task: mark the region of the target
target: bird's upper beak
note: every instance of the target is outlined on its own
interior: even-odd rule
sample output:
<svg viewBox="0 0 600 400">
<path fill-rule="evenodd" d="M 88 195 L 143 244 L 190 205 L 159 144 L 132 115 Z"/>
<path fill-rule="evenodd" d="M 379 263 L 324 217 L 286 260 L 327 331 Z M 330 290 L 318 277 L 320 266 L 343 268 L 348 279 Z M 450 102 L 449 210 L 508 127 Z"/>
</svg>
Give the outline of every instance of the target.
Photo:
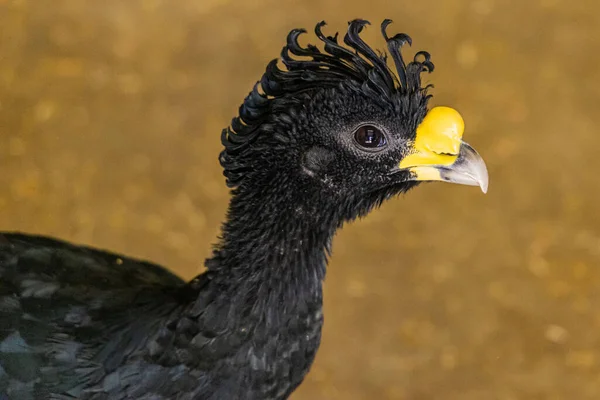
<svg viewBox="0 0 600 400">
<path fill-rule="evenodd" d="M 464 121 L 457 111 L 448 107 L 434 107 L 427 114 L 417 129 L 415 140 L 410 143 L 410 151 L 399 164 L 399 168 L 412 172 L 410 180 L 421 181 L 441 181 L 466 185 L 479 186 L 485 194 L 488 188 L 488 173 L 485 163 L 479 154 L 468 144 L 462 141 L 462 136 L 464 129 Z"/>
</svg>

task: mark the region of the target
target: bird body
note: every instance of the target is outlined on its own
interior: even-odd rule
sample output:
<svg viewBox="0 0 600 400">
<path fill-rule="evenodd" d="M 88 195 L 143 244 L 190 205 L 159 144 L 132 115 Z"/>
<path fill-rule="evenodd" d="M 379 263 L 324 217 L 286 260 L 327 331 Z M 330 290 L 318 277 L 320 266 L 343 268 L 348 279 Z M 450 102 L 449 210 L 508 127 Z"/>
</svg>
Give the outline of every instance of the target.
<svg viewBox="0 0 600 400">
<path fill-rule="evenodd" d="M 281 56 L 287 70 L 279 69 L 274 59 L 221 136 L 224 148 L 219 157 L 232 196 L 219 240 L 206 264 L 207 271 L 188 282 L 151 263 L 51 238 L 17 233 L 0 233 L 0 396 L 25 400 L 57 399 L 112 400 L 140 399 L 215 400 L 219 399 L 286 400 L 307 375 L 319 347 L 323 322 L 322 287 L 333 235 L 346 222 L 361 217 L 391 197 L 415 187 L 421 181 L 435 180 L 487 187 L 487 171 L 479 155 L 461 139 L 464 125 L 458 113 L 438 108 L 429 118 L 427 86 L 421 87 L 420 73 L 434 69 L 428 53 L 419 52 L 413 61 L 405 65 L 399 49 L 411 39 L 405 34 L 387 37 L 388 19 L 381 27 L 397 70 L 396 77 L 381 56 L 363 42 L 359 34 L 368 21 L 350 21 L 343 48 L 336 36 L 324 36 L 321 22 L 314 31 L 324 45 L 324 53 L 315 46 L 300 47 L 298 37 L 304 30 L 291 30 Z"/>
<path fill-rule="evenodd" d="M 17 234 L 1 234 L 0 239 L 0 260 L 2 279 L 0 299 L 0 318 L 2 337 L 0 344 L 0 388 L 11 399 L 284 399 L 300 382 L 308 370 L 318 347 L 322 322 L 320 285 L 318 281 L 292 304 L 283 293 L 259 280 L 233 281 L 210 271 L 187 283 L 159 266 L 108 252 L 74 245 L 53 239 Z"/>
</svg>

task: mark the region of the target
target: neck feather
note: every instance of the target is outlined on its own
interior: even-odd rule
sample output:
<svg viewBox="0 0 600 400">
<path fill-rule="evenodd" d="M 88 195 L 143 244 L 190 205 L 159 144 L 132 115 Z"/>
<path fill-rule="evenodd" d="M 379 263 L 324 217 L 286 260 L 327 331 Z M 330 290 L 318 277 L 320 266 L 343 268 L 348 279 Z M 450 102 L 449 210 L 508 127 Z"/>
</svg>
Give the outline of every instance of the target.
<svg viewBox="0 0 600 400">
<path fill-rule="evenodd" d="M 237 292 L 244 292 L 256 290 L 268 290 L 271 298 L 276 297 L 278 301 L 292 301 L 297 302 L 304 298 L 308 301 L 310 297 L 321 297 L 321 288 L 332 238 L 338 225 L 338 217 L 333 206 L 328 206 L 311 191 L 305 190 L 275 178 L 266 180 L 267 184 L 254 184 L 238 188 L 233 194 L 227 214 L 227 219 L 223 226 L 220 242 L 216 248 L 213 257 L 207 261 L 207 267 L 221 282 L 225 283 Z"/>
</svg>

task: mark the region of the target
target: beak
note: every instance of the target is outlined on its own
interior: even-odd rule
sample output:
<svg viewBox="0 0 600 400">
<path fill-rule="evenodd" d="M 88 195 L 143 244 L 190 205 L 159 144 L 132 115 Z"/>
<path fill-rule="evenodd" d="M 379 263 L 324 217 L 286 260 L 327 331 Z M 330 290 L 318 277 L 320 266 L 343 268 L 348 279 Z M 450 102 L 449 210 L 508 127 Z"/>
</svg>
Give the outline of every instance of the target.
<svg viewBox="0 0 600 400">
<path fill-rule="evenodd" d="M 403 170 L 411 171 L 411 181 L 439 181 L 480 187 L 483 193 L 487 193 L 488 185 L 488 173 L 485 163 L 479 154 L 468 144 L 462 141 L 462 135 L 464 131 L 464 121 L 457 111 L 448 107 L 435 107 L 430 110 L 417 129 L 415 140 L 409 144 L 410 150 L 400 163 L 398 167 Z"/>
</svg>

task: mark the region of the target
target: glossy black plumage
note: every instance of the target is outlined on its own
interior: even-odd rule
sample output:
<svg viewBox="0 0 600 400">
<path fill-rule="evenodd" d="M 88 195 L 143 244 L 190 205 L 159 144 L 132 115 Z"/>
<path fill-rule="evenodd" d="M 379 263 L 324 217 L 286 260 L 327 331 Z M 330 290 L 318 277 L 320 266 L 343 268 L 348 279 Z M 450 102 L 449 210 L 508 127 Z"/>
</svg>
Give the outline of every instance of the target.
<svg viewBox="0 0 600 400">
<path fill-rule="evenodd" d="M 170 399 L 279 398 L 280 385 L 294 370 L 289 367 L 276 367 L 272 373 L 265 371 L 267 361 L 286 364 L 294 357 L 285 358 L 286 351 L 305 351 L 296 367 L 301 366 L 306 354 L 312 355 L 318 333 L 314 326 L 320 319 L 320 309 L 303 308 L 286 330 L 307 335 L 310 346 L 284 342 L 282 347 L 267 329 L 250 340 L 250 330 L 257 327 L 260 315 L 251 308 L 263 309 L 262 305 L 235 301 L 250 295 L 242 290 L 245 285 L 237 285 L 238 294 L 219 286 L 230 286 L 212 273 L 204 274 L 188 284 L 158 266 L 106 252 L 76 246 L 50 239 L 14 234 L 5 234 L 0 237 L 0 260 L 2 279 L 0 298 L 0 318 L 2 337 L 0 344 L 0 388 L 11 399 Z M 252 375 L 264 376 L 265 382 L 252 389 L 243 381 Z M 264 355 L 269 351 L 278 353 L 278 360 L 267 360 Z"/>
<path fill-rule="evenodd" d="M 281 55 L 287 70 L 278 69 L 275 60 L 268 65 L 264 76 L 245 100 L 231 126 L 223 131 L 220 161 L 233 195 L 219 242 L 206 265 L 209 271 L 186 283 L 159 266 L 94 249 L 85 248 L 47 238 L 8 233 L 0 235 L 0 394 L 12 399 L 238 399 L 286 399 L 305 378 L 319 346 L 322 321 L 322 283 L 333 234 L 345 222 L 365 214 L 386 199 L 417 185 L 394 167 L 406 152 L 405 144 L 427 112 L 427 87 L 421 87 L 420 73 L 434 69 L 427 53 L 422 52 L 406 66 L 398 50 L 411 39 L 403 33 L 390 38 L 385 33 L 389 20 L 381 26 L 397 69 L 397 76 L 387 67 L 386 59 L 363 42 L 359 35 L 367 21 L 351 21 L 343 45 L 322 33 L 323 22 L 317 25 L 315 33 L 324 44 L 324 53 L 315 46 L 301 47 L 297 40 L 303 30 L 292 30 Z M 357 150 L 349 133 L 365 120 L 384 126 L 390 141 L 389 148 L 379 153 Z"/>
</svg>

